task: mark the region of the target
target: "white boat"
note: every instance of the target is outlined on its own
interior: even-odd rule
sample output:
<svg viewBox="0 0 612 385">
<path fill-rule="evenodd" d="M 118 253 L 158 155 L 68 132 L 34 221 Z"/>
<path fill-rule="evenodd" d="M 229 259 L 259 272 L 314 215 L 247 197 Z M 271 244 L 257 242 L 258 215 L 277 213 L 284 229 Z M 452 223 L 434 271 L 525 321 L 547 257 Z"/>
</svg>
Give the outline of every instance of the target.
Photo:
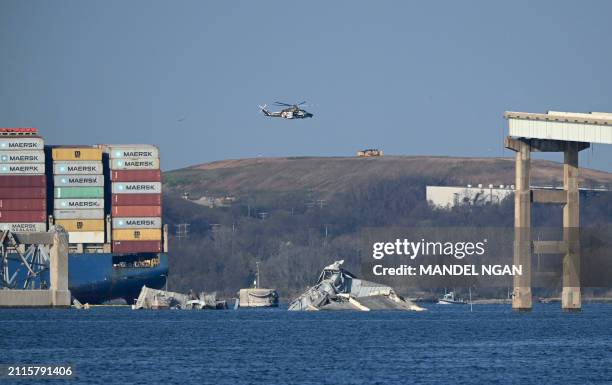
<svg viewBox="0 0 612 385">
<path fill-rule="evenodd" d="M 449 304 L 453 304 L 464 305 L 469 303 L 462 299 L 455 298 L 455 293 L 452 291 L 448 293 L 445 293 L 443 297 L 439 299 L 438 300 L 438 304 L 449 305 Z"/>
</svg>

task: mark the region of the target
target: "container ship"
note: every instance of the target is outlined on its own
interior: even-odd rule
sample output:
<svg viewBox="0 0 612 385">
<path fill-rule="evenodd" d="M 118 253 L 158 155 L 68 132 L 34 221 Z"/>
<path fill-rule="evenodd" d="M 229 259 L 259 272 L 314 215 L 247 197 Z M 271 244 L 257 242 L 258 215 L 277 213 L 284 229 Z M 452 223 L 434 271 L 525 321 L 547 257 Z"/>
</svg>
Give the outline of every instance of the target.
<svg viewBox="0 0 612 385">
<path fill-rule="evenodd" d="M 73 297 L 82 302 L 99 303 L 112 299 L 122 298 L 131 304 L 143 285 L 154 288 L 163 288 L 168 274 L 167 226 L 162 223 L 162 191 L 159 150 L 153 145 L 125 145 L 49 146 L 34 128 L 0 128 L 0 229 L 16 232 L 45 232 L 52 226 L 62 226 L 69 236 L 69 288 Z M 28 274 L 19 257 L 9 258 L 10 270 L 17 272 L 17 277 Z M 48 282 L 48 271 L 42 268 L 38 283 L 43 286 Z"/>
</svg>

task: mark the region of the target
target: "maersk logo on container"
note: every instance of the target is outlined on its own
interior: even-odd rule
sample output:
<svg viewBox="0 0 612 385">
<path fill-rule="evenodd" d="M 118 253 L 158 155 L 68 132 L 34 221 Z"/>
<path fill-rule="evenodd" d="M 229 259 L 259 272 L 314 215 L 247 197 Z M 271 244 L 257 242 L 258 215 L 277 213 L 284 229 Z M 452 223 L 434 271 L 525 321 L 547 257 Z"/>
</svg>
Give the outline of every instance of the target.
<svg viewBox="0 0 612 385">
<path fill-rule="evenodd" d="M 104 208 L 104 201 L 101 199 L 56 199 L 56 206 L 66 209 L 73 208 L 73 209 L 80 208 Z"/>
<path fill-rule="evenodd" d="M 20 222 L 18 223 L 0 223 L 0 230 L 4 231 L 9 230 L 15 232 L 46 232 L 46 223 L 38 222 L 28 223 Z"/>
<path fill-rule="evenodd" d="M 79 177 L 69 177 L 68 176 L 60 178 L 60 183 L 66 185 L 66 184 L 85 185 L 96 185 L 100 183 L 100 179 L 96 176 L 86 177 L 81 176 Z"/>
<path fill-rule="evenodd" d="M 63 166 L 59 169 L 63 171 L 74 172 L 92 172 L 96 171 L 96 167 L 92 166 Z"/>
<path fill-rule="evenodd" d="M 147 167 L 153 167 L 155 162 L 151 161 L 139 161 L 133 160 L 135 161 L 118 161 L 117 163 L 119 167 Z"/>
<path fill-rule="evenodd" d="M 39 147 L 36 143 L 22 142 L 10 142 L 8 143 L 4 142 L 2 143 L 1 144 L 1 148 L 16 149 L 35 149 Z"/>
<path fill-rule="evenodd" d="M 34 143 L 22 142 L 19 142 L 15 143 L 8 143 L 8 148 L 17 148 L 21 149 L 25 148 L 29 149 L 39 147 Z"/>
<path fill-rule="evenodd" d="M 0 157 L 0 161 L 5 162 L 43 162 L 43 161 L 40 156 L 36 155 L 25 155 L 22 154 L 18 155 L 1 155 Z"/>
<path fill-rule="evenodd" d="M 118 158 L 123 158 L 121 157 L 130 158 L 143 158 L 154 157 L 153 152 L 149 151 L 116 151 L 115 153 L 115 157 Z"/>
<path fill-rule="evenodd" d="M 54 174 L 58 175 L 67 174 L 79 174 L 98 175 L 102 174 L 102 162 L 94 161 L 54 161 Z"/>
<path fill-rule="evenodd" d="M 124 221 L 120 220 L 119 223 L 122 227 L 122 225 L 133 226 L 151 226 L 155 225 L 156 222 L 152 220 L 126 220 Z"/>
<path fill-rule="evenodd" d="M 156 146 L 150 145 L 120 145 L 116 146 L 110 146 L 109 154 L 111 158 L 159 158 L 159 152 Z"/>
<path fill-rule="evenodd" d="M 113 183 L 112 189 L 114 193 L 161 193 L 161 182 L 142 182 L 140 183 L 136 182 L 133 183 Z"/>
<path fill-rule="evenodd" d="M 162 224 L 161 217 L 113 217 L 112 224 L 113 228 L 161 228 Z"/>
<path fill-rule="evenodd" d="M 118 190 L 123 191 L 123 190 L 128 191 L 150 191 L 155 189 L 154 186 L 146 184 L 129 184 L 127 185 L 120 185 L 118 186 Z"/>
<path fill-rule="evenodd" d="M 27 156 L 21 155 L 19 156 L 10 156 L 9 159 L 10 161 L 15 162 L 37 161 L 38 161 L 41 159 L 37 156 Z"/>
<path fill-rule="evenodd" d="M 22 149 L 26 150 L 39 149 L 43 150 L 44 143 L 42 139 L 34 137 L 35 138 L 6 138 L 0 139 L 0 149 L 9 150 L 18 150 Z"/>
<path fill-rule="evenodd" d="M 0 170 L 3 173 L 13 173 L 17 174 L 21 173 L 30 174 L 37 174 L 44 173 L 44 166 L 37 164 L 30 165 L 26 164 L 8 164 L 0 166 Z"/>
</svg>

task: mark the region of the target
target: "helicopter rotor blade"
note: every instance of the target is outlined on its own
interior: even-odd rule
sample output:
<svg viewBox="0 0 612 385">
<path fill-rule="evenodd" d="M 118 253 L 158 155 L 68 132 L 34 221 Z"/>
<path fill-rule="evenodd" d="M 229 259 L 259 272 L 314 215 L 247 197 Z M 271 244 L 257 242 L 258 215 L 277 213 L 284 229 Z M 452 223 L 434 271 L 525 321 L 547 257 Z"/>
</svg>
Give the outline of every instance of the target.
<svg viewBox="0 0 612 385">
<path fill-rule="evenodd" d="M 285 103 L 276 101 L 277 102 L 274 102 L 275 105 L 282 106 L 292 106 L 292 104 Z"/>
</svg>

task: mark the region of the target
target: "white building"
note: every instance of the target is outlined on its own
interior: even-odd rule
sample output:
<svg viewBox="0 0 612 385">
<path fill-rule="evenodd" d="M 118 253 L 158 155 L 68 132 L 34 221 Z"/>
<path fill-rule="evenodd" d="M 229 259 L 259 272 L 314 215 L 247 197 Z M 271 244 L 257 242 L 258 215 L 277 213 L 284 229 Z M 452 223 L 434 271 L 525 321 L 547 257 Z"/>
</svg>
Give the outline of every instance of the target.
<svg viewBox="0 0 612 385">
<path fill-rule="evenodd" d="M 491 184 L 487 185 L 479 184 L 475 186 L 471 185 L 463 186 L 426 186 L 426 199 L 430 205 L 440 208 L 450 208 L 461 204 L 476 205 L 482 205 L 488 203 L 499 204 L 507 197 L 514 194 L 514 185 L 501 185 L 495 186 Z M 591 194 L 606 193 L 611 191 L 603 186 L 600 188 L 579 188 L 580 194 Z M 562 190 L 562 187 L 539 186 L 531 186 L 531 188 L 540 190 L 553 189 Z"/>
<path fill-rule="evenodd" d="M 426 186 L 426 200 L 432 205 L 441 208 L 448 208 L 462 204 L 476 205 L 488 203 L 499 204 L 508 196 L 514 194 L 514 185 L 501 185 L 495 186 L 490 184 L 485 186 L 480 184 L 476 186 L 469 185 L 465 186 Z"/>
</svg>

